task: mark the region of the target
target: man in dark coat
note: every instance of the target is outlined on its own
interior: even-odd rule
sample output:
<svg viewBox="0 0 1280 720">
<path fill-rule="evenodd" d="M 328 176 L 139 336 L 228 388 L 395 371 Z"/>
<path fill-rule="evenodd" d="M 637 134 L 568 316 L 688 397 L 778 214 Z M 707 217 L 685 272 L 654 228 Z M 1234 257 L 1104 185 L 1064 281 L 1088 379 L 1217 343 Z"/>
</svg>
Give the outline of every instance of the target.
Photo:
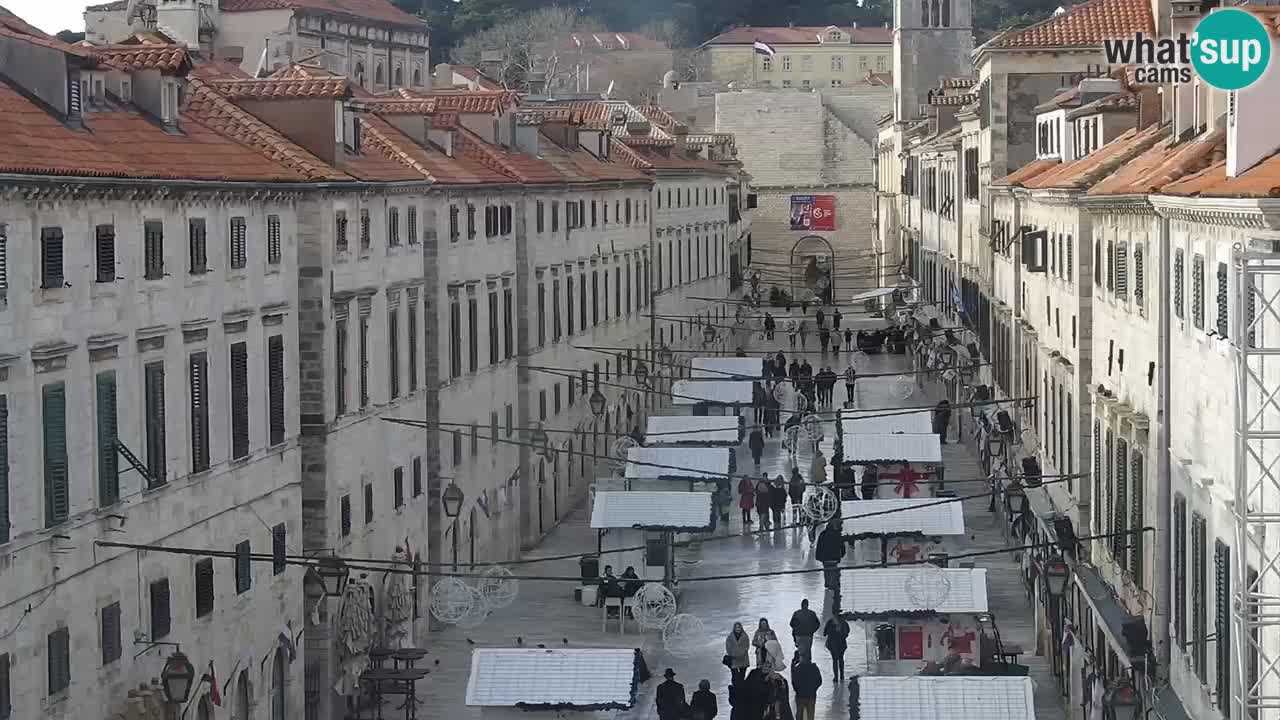
<svg viewBox="0 0 1280 720">
<path fill-rule="evenodd" d="M 951 413 L 950 402 L 946 399 L 942 399 L 937 405 L 934 411 L 933 416 L 932 430 L 939 436 L 940 444 L 947 444 L 946 438 L 950 420 Z"/>
<path fill-rule="evenodd" d="M 867 500 L 876 498 L 878 494 L 879 482 L 879 468 L 875 465 L 869 465 L 864 468 L 861 485 L 861 490 L 862 498 Z"/>
<path fill-rule="evenodd" d="M 759 470 L 765 443 L 762 429 L 758 426 L 751 431 L 749 438 L 749 446 L 756 470 Z"/>
<path fill-rule="evenodd" d="M 809 600 L 803 599 L 799 610 L 793 613 L 790 623 L 799 658 L 804 661 L 811 661 L 813 636 L 820 629 L 821 625 L 819 618 L 809 607 Z"/>
<path fill-rule="evenodd" d="M 664 673 L 665 681 L 657 687 L 656 704 L 659 720 L 682 720 L 686 713 L 687 705 L 685 691 L 683 685 L 675 681 L 675 673 L 671 668 L 667 668 Z"/>
<path fill-rule="evenodd" d="M 845 555 L 846 551 L 844 540 L 841 534 L 841 519 L 833 518 L 824 530 L 819 534 L 815 551 L 815 558 L 824 565 L 824 584 L 826 588 L 839 592 L 839 572 L 838 565 Z"/>
<path fill-rule="evenodd" d="M 775 528 L 781 528 L 783 523 L 783 516 L 786 506 L 788 498 L 788 493 L 783 479 L 780 474 L 771 484 L 769 498 L 773 521 Z"/>
<path fill-rule="evenodd" d="M 791 672 L 792 685 L 796 700 L 795 720 L 814 720 L 817 692 L 822 683 L 821 672 L 809 657 L 799 656 L 793 666 Z"/>
<path fill-rule="evenodd" d="M 715 694 L 711 692 L 709 681 L 704 679 L 699 682 L 699 690 L 695 691 L 690 702 L 691 720 L 711 720 L 718 715 L 718 703 Z"/>
</svg>

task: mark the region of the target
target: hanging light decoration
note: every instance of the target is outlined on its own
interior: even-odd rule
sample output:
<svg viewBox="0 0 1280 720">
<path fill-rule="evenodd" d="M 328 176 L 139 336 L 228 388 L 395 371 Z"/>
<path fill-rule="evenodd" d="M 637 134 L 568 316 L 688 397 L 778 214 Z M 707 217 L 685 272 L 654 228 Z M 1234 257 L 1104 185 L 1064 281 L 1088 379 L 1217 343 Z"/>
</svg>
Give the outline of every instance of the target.
<svg viewBox="0 0 1280 720">
<path fill-rule="evenodd" d="M 708 324 L 704 326 L 703 333 L 703 337 L 704 345 L 710 345 L 715 342 L 717 335 L 716 329 L 712 325 Z"/>
<path fill-rule="evenodd" d="M 658 359 L 660 364 L 664 366 L 671 365 L 673 354 L 669 347 L 665 343 L 658 349 Z"/>
<path fill-rule="evenodd" d="M 588 400 L 591 411 L 598 418 L 603 417 L 606 410 L 607 402 L 606 398 L 599 388 L 593 390 Z"/>
<path fill-rule="evenodd" d="M 454 519 L 458 517 L 465 498 L 464 491 L 452 480 L 442 493 L 441 498 L 444 511 L 447 517 Z"/>
<path fill-rule="evenodd" d="M 649 370 L 646 363 L 642 360 L 639 360 L 635 366 L 634 373 L 637 383 L 642 387 L 648 388 L 650 379 Z"/>
<path fill-rule="evenodd" d="M 168 658 L 161 672 L 162 691 L 168 703 L 181 705 L 186 703 L 189 698 L 195 676 L 195 669 L 187 657 L 178 649 Z"/>
</svg>

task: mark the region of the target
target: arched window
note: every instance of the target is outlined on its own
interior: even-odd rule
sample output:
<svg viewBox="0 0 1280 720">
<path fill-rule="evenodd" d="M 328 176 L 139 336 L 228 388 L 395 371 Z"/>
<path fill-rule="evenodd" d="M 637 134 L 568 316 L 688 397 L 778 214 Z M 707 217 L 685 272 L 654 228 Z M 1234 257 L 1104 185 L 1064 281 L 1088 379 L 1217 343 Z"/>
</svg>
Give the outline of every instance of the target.
<svg viewBox="0 0 1280 720">
<path fill-rule="evenodd" d="M 359 61 L 355 63 L 353 76 L 357 84 L 361 86 L 365 85 L 365 69 L 363 63 Z"/>
<path fill-rule="evenodd" d="M 238 675 L 235 695 L 233 720 L 251 720 L 251 693 L 247 671 L 241 670 Z"/>
<path fill-rule="evenodd" d="M 275 652 L 272 666 L 271 687 L 271 720 L 287 720 L 285 658 L 283 648 L 278 647 Z"/>
<path fill-rule="evenodd" d="M 393 84 L 396 86 L 403 86 L 403 68 L 401 65 L 397 64 L 393 72 Z"/>
<path fill-rule="evenodd" d="M 950 27 L 950 0 L 941 0 L 941 27 Z"/>
<path fill-rule="evenodd" d="M 931 16 L 929 26 L 934 27 L 938 27 L 940 24 L 940 0 L 931 0 Z"/>
<path fill-rule="evenodd" d="M 921 15 L 920 22 L 922 26 L 929 27 L 929 0 L 921 0 Z"/>
<path fill-rule="evenodd" d="M 383 64 L 380 60 L 375 66 L 375 75 L 374 82 L 376 86 L 379 86 L 385 84 L 385 72 Z"/>
<path fill-rule="evenodd" d="M 414 87 L 418 87 L 422 85 L 422 80 L 421 75 L 422 73 L 421 68 L 415 67 L 412 74 L 412 82 Z"/>
</svg>

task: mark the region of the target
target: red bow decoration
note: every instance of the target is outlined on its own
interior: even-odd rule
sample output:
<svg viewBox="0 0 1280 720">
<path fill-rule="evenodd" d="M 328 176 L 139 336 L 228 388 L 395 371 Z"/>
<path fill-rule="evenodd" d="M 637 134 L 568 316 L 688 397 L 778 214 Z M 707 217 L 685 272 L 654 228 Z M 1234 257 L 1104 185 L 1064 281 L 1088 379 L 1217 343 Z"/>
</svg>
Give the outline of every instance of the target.
<svg viewBox="0 0 1280 720">
<path fill-rule="evenodd" d="M 917 472 L 912 469 L 909 463 L 905 463 L 899 472 L 893 473 L 882 473 L 880 477 L 897 481 L 895 491 L 901 498 L 912 498 L 920 492 L 918 481 L 927 479 L 928 473 Z"/>
</svg>

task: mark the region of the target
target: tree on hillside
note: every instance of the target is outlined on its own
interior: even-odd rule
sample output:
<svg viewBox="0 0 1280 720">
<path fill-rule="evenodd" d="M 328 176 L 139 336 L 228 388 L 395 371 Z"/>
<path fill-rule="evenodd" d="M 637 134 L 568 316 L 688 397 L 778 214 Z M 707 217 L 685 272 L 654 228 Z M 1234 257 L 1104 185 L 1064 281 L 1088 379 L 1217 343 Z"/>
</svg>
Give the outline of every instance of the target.
<svg viewBox="0 0 1280 720">
<path fill-rule="evenodd" d="M 600 29 L 597 23 L 580 15 L 575 9 L 551 6 L 514 16 L 500 21 L 488 28 L 463 37 L 451 55 L 457 62 L 475 65 L 484 64 L 486 71 L 506 88 L 524 90 L 552 87 L 560 79 L 567 78 L 573 69 L 560 61 L 565 49 L 562 45 L 568 33 L 596 31 Z"/>
</svg>

